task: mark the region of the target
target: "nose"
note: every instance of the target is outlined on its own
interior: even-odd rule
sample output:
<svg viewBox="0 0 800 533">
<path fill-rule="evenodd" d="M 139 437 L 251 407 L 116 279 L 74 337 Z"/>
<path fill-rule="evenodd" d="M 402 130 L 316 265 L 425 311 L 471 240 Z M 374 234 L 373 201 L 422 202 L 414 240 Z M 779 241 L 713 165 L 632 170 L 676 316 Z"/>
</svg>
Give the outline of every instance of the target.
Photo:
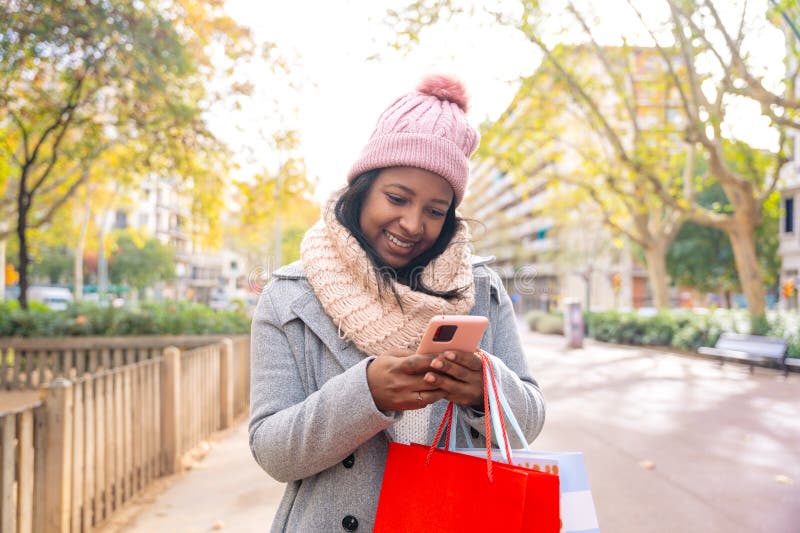
<svg viewBox="0 0 800 533">
<path fill-rule="evenodd" d="M 415 238 L 423 234 L 424 229 L 424 225 L 422 213 L 415 209 L 409 209 L 404 212 L 399 221 L 400 228 L 410 237 Z"/>
</svg>

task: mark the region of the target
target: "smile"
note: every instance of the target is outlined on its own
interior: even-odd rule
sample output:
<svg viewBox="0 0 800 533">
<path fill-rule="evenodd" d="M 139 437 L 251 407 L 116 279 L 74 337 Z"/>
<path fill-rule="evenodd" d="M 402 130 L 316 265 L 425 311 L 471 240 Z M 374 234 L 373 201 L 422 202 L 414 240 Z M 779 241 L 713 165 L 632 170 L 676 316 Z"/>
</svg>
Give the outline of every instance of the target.
<svg viewBox="0 0 800 533">
<path fill-rule="evenodd" d="M 410 248 L 414 246 L 415 242 L 411 242 L 403 241 L 399 239 L 393 235 L 384 230 L 384 234 L 388 239 L 392 243 L 402 248 Z"/>
</svg>

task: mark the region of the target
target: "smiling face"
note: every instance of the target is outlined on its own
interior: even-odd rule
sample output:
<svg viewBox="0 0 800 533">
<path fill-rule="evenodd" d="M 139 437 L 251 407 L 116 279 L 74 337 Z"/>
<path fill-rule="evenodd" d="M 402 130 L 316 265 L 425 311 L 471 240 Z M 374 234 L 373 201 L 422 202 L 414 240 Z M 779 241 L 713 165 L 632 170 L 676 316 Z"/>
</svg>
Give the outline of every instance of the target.
<svg viewBox="0 0 800 533">
<path fill-rule="evenodd" d="M 454 193 L 449 183 L 437 174 L 415 167 L 391 167 L 381 171 L 370 187 L 360 213 L 359 224 L 362 232 L 384 263 L 395 268 L 401 268 L 434 245 L 442 229 L 448 209 L 453 201 Z"/>
</svg>

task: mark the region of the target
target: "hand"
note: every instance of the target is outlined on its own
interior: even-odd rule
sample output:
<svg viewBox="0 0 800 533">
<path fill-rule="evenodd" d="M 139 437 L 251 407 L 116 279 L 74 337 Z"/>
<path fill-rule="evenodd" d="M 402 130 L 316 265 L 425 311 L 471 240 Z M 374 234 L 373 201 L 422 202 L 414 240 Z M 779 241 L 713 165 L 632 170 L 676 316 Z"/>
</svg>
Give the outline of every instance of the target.
<svg viewBox="0 0 800 533">
<path fill-rule="evenodd" d="M 481 358 L 473 353 L 448 351 L 439 354 L 431 361 L 430 366 L 434 371 L 427 372 L 424 376 L 424 381 L 428 386 L 436 387 L 445 393 L 443 397 L 456 404 L 483 408 L 484 389 L 483 384 L 483 367 Z"/>
<path fill-rule="evenodd" d="M 371 361 L 367 368 L 367 381 L 375 403 L 378 409 L 384 411 L 393 411 L 410 410 L 422 408 L 443 398 L 445 393 L 437 387 L 425 382 L 424 377 L 431 367 L 435 355 L 412 354 L 414 355 L 382 355 Z"/>
</svg>

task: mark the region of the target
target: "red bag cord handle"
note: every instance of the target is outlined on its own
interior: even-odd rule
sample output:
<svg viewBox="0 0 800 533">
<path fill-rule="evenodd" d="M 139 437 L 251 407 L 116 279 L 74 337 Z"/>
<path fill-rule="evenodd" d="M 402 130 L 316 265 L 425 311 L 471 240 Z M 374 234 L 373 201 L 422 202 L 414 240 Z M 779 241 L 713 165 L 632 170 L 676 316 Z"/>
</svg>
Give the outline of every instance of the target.
<svg viewBox="0 0 800 533">
<path fill-rule="evenodd" d="M 487 353 L 482 350 L 479 350 L 479 354 L 484 362 L 486 367 L 488 367 L 494 394 L 496 404 L 498 411 L 502 432 L 503 442 L 506 452 L 506 456 L 510 463 L 511 459 L 511 452 L 507 432 L 504 421 L 504 417 L 498 391 L 497 383 L 492 363 Z M 488 413 L 487 409 L 484 413 Z M 483 392 L 486 396 L 486 391 Z"/>
<path fill-rule="evenodd" d="M 479 350 L 476 354 L 481 358 L 483 369 L 483 380 L 484 384 L 483 391 L 486 445 L 487 475 L 490 481 L 493 481 L 491 438 L 491 425 L 490 416 L 485 416 L 490 413 L 489 394 L 489 380 L 491 380 L 492 388 L 499 412 L 503 442 L 509 461 L 511 457 L 510 448 L 499 398 L 496 379 L 490 359 L 486 352 Z M 450 401 L 446 409 L 426 458 L 426 467 L 430 462 L 434 451 L 444 429 L 447 428 L 445 439 L 445 447 L 448 449 L 451 436 L 451 421 L 453 417 L 454 404 Z"/>
<path fill-rule="evenodd" d="M 453 406 L 452 402 L 449 402 L 441 422 L 438 428 L 432 444 L 427 455 L 425 465 L 428 466 L 432 457 L 434 451 L 444 428 L 447 424 L 447 438 L 449 442 L 450 425 L 449 423 L 452 418 Z"/>
</svg>

